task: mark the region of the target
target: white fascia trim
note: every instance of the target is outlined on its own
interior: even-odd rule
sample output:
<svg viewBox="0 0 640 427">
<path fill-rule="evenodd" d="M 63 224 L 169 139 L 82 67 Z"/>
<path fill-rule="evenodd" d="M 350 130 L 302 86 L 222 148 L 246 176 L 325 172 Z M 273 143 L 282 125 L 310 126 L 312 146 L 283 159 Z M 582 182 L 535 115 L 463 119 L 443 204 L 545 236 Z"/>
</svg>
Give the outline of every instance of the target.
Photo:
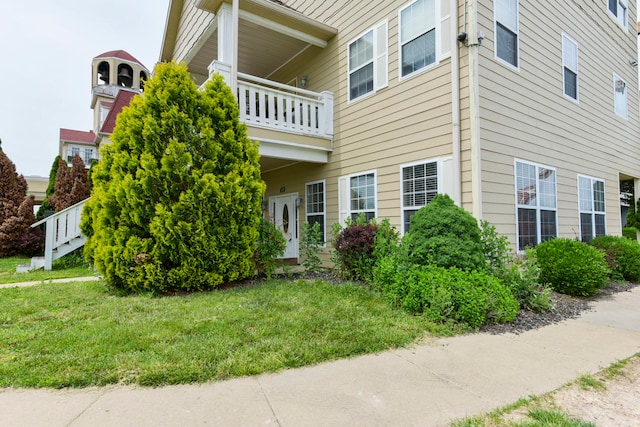
<svg viewBox="0 0 640 427">
<path fill-rule="evenodd" d="M 261 156 L 300 161 L 319 163 L 328 163 L 328 155 L 329 149 L 279 141 L 266 139 L 252 138 L 260 143 L 259 152 Z"/>
</svg>

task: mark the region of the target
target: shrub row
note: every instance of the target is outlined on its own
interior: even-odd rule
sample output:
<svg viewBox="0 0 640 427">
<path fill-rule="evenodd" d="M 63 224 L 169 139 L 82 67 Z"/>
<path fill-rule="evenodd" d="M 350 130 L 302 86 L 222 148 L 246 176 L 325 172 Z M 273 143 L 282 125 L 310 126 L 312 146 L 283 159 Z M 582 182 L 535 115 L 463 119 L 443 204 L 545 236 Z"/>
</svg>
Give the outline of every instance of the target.
<svg viewBox="0 0 640 427">
<path fill-rule="evenodd" d="M 526 256 L 513 258 L 507 237 L 498 235 L 494 226 L 484 221 L 479 224 L 469 213 L 456 206 L 448 196 L 438 195 L 432 202 L 418 211 L 411 219 L 410 231 L 401 239 L 387 220 L 377 224 L 375 220 L 367 222 L 363 216 L 347 223 L 347 228 L 333 227 L 336 265 L 345 277 L 370 283 L 387 297 L 390 302 L 412 313 L 421 314 L 436 322 L 456 322 L 476 327 L 488 322 L 508 322 L 513 320 L 520 307 L 538 311 L 552 310 L 551 289 L 571 295 L 588 296 L 597 293 L 610 279 L 636 281 L 640 280 L 640 243 L 624 237 L 604 236 L 596 238 L 589 244 L 566 238 L 551 239 L 526 252 Z"/>
</svg>

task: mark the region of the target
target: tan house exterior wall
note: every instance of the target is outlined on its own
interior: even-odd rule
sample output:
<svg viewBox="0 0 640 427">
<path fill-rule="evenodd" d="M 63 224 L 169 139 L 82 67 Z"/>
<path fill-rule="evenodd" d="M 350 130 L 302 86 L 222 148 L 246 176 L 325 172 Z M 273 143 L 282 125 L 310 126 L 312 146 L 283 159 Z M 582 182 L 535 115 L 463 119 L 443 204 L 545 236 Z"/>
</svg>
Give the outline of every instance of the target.
<svg viewBox="0 0 640 427">
<path fill-rule="evenodd" d="M 637 69 L 628 63 L 636 54 L 635 24 L 625 31 L 609 16 L 606 1 L 581 1 L 555 2 L 519 1 L 519 67 L 516 71 L 497 60 L 495 55 L 493 1 L 478 0 L 477 25 L 484 36 L 481 46 L 472 49 L 450 39 L 449 29 L 439 35 L 450 41 L 450 54 L 457 54 L 460 92 L 457 98 L 460 110 L 460 198 L 462 207 L 471 212 L 476 209 L 515 245 L 516 237 L 516 205 L 514 163 L 517 159 L 555 168 L 557 176 L 557 213 L 558 237 L 579 236 L 577 174 L 605 180 L 606 222 L 608 234 L 621 234 L 619 190 L 620 173 L 640 180 L 640 130 Z M 339 178 L 351 174 L 376 171 L 376 216 L 390 219 L 394 226 L 401 228 L 400 165 L 425 160 L 452 159 L 455 128 L 453 124 L 452 57 L 444 54 L 437 63 L 405 79 L 399 79 L 399 11 L 411 1 L 339 1 L 289 0 L 288 6 L 338 31 L 325 48 L 311 47 L 266 78 L 286 84 L 308 75 L 309 91 L 333 91 L 335 103 L 333 148 L 326 164 L 302 163 L 262 172 L 268 188 L 264 199 L 281 194 L 305 194 L 305 183 L 321 180 L 326 182 L 326 229 L 339 220 Z M 387 22 L 387 44 L 388 86 L 353 102 L 348 101 L 348 45 L 355 39 L 381 22 Z M 184 0 L 172 57 L 183 61 L 212 22 L 213 15 L 195 8 L 193 1 Z M 563 93 L 562 33 L 578 42 L 579 77 L 578 102 L 570 101 Z M 472 129 L 470 71 L 473 49 L 478 52 L 478 67 L 480 172 L 473 170 L 472 145 L 476 137 Z M 628 86 L 628 119 L 622 119 L 613 112 L 613 72 L 625 79 Z M 465 30 L 464 22 L 474 18 L 465 14 L 464 6 L 471 2 L 457 2 L 458 33 Z M 635 22 L 636 5 L 629 2 L 629 22 Z M 473 194 L 474 182 L 480 177 L 480 195 Z M 303 202 L 298 213 L 299 220 L 304 222 L 305 214 Z M 448 12 L 449 0 L 441 0 L 442 11 Z M 483 203 L 474 206 L 479 197 Z"/>
<path fill-rule="evenodd" d="M 485 1 L 479 12 L 479 20 L 485 34 L 480 61 L 480 72 L 483 206 L 484 217 L 496 225 L 499 231 L 515 241 L 515 201 L 514 158 L 555 168 L 557 173 L 558 233 L 560 237 L 576 238 L 580 236 L 577 180 L 578 173 L 605 180 L 607 233 L 620 235 L 621 229 L 619 186 L 619 172 L 636 178 L 640 176 L 640 146 L 637 139 L 640 134 L 637 69 L 628 62 L 635 57 L 637 39 L 634 24 L 626 32 L 609 16 L 606 2 L 567 1 L 559 8 L 557 3 L 520 1 L 520 68 L 516 70 L 496 60 L 494 51 L 493 7 Z M 578 43 L 578 102 L 569 99 L 563 92 L 562 33 Z M 613 73 L 625 79 L 628 86 L 628 120 L 618 116 L 613 107 Z M 630 18 L 635 16 L 635 3 L 630 1 Z M 623 46 L 629 54 L 625 54 L 618 46 Z"/>
</svg>

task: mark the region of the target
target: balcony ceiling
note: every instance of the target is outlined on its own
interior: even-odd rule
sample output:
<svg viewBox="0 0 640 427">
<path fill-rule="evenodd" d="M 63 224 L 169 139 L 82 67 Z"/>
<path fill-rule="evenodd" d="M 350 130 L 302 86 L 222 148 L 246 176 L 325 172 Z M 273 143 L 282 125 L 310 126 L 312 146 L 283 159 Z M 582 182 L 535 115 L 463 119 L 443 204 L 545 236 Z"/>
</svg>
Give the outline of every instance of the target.
<svg viewBox="0 0 640 427">
<path fill-rule="evenodd" d="M 238 67 L 240 72 L 260 77 L 267 78 L 290 60 L 312 45 L 324 47 L 328 41 L 337 33 L 336 29 L 311 19 L 291 9 L 270 0 L 238 0 L 240 9 L 239 23 L 238 58 Z M 211 31 L 211 35 L 199 43 L 199 47 L 187 61 L 192 73 L 205 78 L 208 74 L 207 68 L 213 59 L 217 59 L 218 45 L 218 31 Z M 196 0 L 197 7 L 215 13 L 222 6 L 223 0 Z"/>
</svg>

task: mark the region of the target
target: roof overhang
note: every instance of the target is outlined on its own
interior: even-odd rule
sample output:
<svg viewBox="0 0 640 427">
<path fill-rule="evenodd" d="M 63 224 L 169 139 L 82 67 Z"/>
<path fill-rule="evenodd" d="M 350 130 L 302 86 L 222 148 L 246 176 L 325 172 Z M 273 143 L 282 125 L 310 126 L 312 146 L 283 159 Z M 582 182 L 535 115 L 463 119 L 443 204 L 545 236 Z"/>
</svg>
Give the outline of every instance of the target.
<svg viewBox="0 0 640 427">
<path fill-rule="evenodd" d="M 316 39 L 325 43 L 337 34 L 337 29 L 306 16 L 299 12 L 270 0 L 237 0 L 239 3 L 239 8 L 245 16 L 252 15 L 263 19 L 264 22 L 275 23 L 277 27 L 286 28 L 305 35 L 311 39 Z M 223 3 L 231 3 L 230 1 L 220 0 L 195 0 L 196 7 L 215 14 L 219 10 Z"/>
<path fill-rule="evenodd" d="M 329 40 L 337 34 L 337 29 L 308 17 L 273 0 L 237 0 L 239 4 L 239 28 L 238 53 L 239 71 L 261 77 L 267 78 L 280 67 L 313 45 L 322 48 L 327 46 Z M 199 40 L 193 45 L 184 58 L 174 58 L 173 55 L 181 18 L 183 0 L 171 0 L 160 61 L 168 61 L 174 59 L 185 60 L 193 76 L 201 76 L 201 80 L 208 76 L 207 68 L 213 59 L 217 59 L 217 46 L 218 42 L 217 19 L 213 20 L 207 29 L 199 36 Z M 215 15 L 222 7 L 230 7 L 231 2 L 227 0 L 196 0 L 195 6 Z"/>
</svg>

